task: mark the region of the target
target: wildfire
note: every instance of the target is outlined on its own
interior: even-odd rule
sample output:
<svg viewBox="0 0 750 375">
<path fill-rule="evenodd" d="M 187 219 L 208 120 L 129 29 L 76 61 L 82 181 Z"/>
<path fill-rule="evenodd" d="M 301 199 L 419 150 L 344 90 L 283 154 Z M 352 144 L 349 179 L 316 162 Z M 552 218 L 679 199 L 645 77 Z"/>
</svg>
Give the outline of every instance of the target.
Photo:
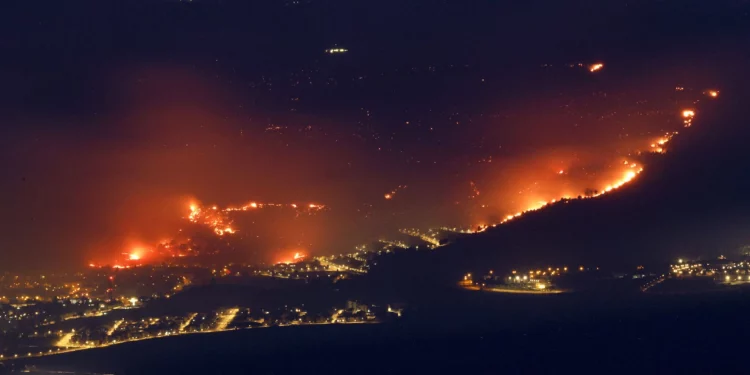
<svg viewBox="0 0 750 375">
<path fill-rule="evenodd" d="M 622 177 L 614 182 L 604 186 L 601 190 L 597 191 L 593 194 L 584 196 L 580 196 L 580 199 L 594 198 L 611 192 L 634 180 L 644 169 L 636 164 L 627 160 L 625 160 L 621 163 L 629 169 L 624 171 Z M 526 213 L 538 210 L 551 204 L 557 203 L 558 200 L 554 199 L 550 201 L 542 201 L 520 212 L 507 215 L 499 224 L 503 224 L 519 217 Z M 666 152 L 662 146 L 666 145 L 678 132 L 670 132 L 659 138 L 650 144 L 651 151 L 658 153 Z M 696 112 L 692 109 L 686 109 L 680 112 L 685 122 L 685 127 L 689 127 Z M 560 200 L 566 200 L 571 198 L 564 197 Z M 557 173 L 564 174 L 563 169 Z M 497 226 L 498 224 L 493 224 L 493 226 Z"/>
<path fill-rule="evenodd" d="M 650 150 L 651 152 L 660 153 L 664 153 L 665 151 L 666 150 L 662 147 L 665 145 L 678 133 L 676 132 L 672 132 L 674 133 L 668 133 L 652 142 L 650 145 Z"/>
<path fill-rule="evenodd" d="M 682 111 L 683 122 L 685 127 L 690 127 L 692 124 L 692 119 L 693 119 L 695 115 L 695 111 L 691 109 L 686 109 Z"/>
<path fill-rule="evenodd" d="M 221 207 L 216 205 L 204 206 L 198 203 L 192 203 L 188 205 L 189 212 L 186 218 L 192 223 L 206 226 L 219 236 L 231 235 L 239 231 L 234 224 L 232 213 L 274 208 L 291 210 L 297 214 L 305 214 L 312 215 L 328 208 L 324 205 L 316 203 L 269 203 L 253 201 L 240 206 Z M 639 163 L 622 159 L 615 163 L 614 177 L 607 180 L 600 180 L 594 187 L 598 190 L 588 189 L 584 195 L 580 195 L 577 199 L 590 199 L 612 192 L 635 180 L 644 169 Z M 545 200 L 529 199 L 526 205 L 519 206 L 522 210 L 508 214 L 499 222 L 491 226 L 496 226 L 518 218 L 529 212 L 537 211 L 550 205 L 571 200 L 576 194 L 568 189 L 565 195 L 559 191 L 554 196 L 563 195 L 558 199 Z M 144 247 L 138 247 L 124 253 L 114 268 L 125 268 L 134 267 L 139 263 L 132 263 L 156 257 L 152 250 L 146 251 Z M 667 144 L 678 132 L 669 132 L 642 144 L 650 147 L 638 149 L 644 152 L 665 153 Z M 555 180 L 575 177 L 574 169 L 564 164 L 557 164 L 553 167 L 545 166 L 546 177 L 552 176 Z M 690 127 L 697 111 L 693 108 L 685 108 L 674 114 L 681 117 L 685 127 Z M 306 253 L 296 252 L 292 255 L 286 254 L 280 263 L 290 264 L 306 259 Z M 407 188 L 407 185 L 400 185 L 383 195 L 385 200 L 393 200 L 399 192 Z M 404 232 L 422 238 L 435 246 L 439 246 L 439 240 L 423 233 L 413 232 Z M 472 191 L 469 199 L 479 197 L 480 193 L 474 181 L 468 181 Z M 464 232 L 475 233 L 483 231 L 488 227 L 482 224 Z M 603 64 L 598 63 L 588 66 L 591 73 L 603 69 Z M 720 91 L 710 90 L 704 94 L 712 98 L 717 98 Z M 164 248 L 170 248 L 169 244 L 165 241 Z M 182 252 L 172 256 L 185 256 Z M 99 267 L 92 262 L 89 267 Z M 546 195 L 543 199 L 548 199 L 551 195 Z M 681 86 L 675 89 L 681 91 Z"/>
<path fill-rule="evenodd" d="M 296 263 L 301 261 L 307 257 L 307 255 L 301 252 L 295 252 L 293 256 L 291 258 L 287 258 L 280 261 L 275 264 L 289 264 Z"/>
<path fill-rule="evenodd" d="M 597 63 L 589 66 L 589 71 L 593 73 L 594 72 L 598 71 L 602 69 L 604 65 L 601 63 Z"/>
<path fill-rule="evenodd" d="M 401 190 L 405 189 L 409 186 L 405 185 L 399 185 L 391 191 L 383 195 L 386 200 L 390 200 L 394 198 L 397 193 Z"/>
<path fill-rule="evenodd" d="M 192 223 L 205 225 L 211 228 L 216 235 L 223 236 L 227 234 L 233 234 L 239 231 L 232 226 L 233 222 L 229 214 L 235 212 L 247 212 L 245 211 L 267 208 L 292 208 L 297 214 L 304 213 L 311 214 L 326 209 L 325 205 L 311 203 L 307 205 L 302 209 L 295 203 L 289 204 L 267 203 L 251 202 L 242 206 L 236 207 L 231 206 L 226 208 L 220 208 L 214 204 L 209 210 L 194 203 L 189 206 L 190 212 L 187 218 Z"/>
<path fill-rule="evenodd" d="M 643 167 L 636 169 L 637 164 L 624 161 L 623 164 L 628 166 L 629 170 L 625 171 L 620 179 L 612 183 L 605 186 L 599 191 L 591 195 L 585 196 L 580 196 L 579 199 L 585 199 L 594 198 L 613 191 L 632 181 L 634 179 L 643 171 Z M 568 197 L 563 197 L 559 199 L 553 199 L 549 201 L 540 201 L 534 205 L 522 211 L 507 215 L 499 224 L 501 224 L 508 222 L 522 216 L 527 213 L 539 210 L 549 205 L 562 201 L 572 199 Z M 492 226 L 497 226 L 497 223 Z"/>
</svg>

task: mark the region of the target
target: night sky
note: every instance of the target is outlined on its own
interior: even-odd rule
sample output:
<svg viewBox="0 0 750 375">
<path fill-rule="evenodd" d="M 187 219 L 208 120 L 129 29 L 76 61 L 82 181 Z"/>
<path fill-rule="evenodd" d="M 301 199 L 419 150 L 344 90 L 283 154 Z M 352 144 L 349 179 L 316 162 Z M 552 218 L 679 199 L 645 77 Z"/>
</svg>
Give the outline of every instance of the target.
<svg viewBox="0 0 750 375">
<path fill-rule="evenodd" d="M 189 223 L 190 205 L 237 207 L 253 202 L 285 205 L 233 215 L 235 233 L 227 244 L 234 260 L 274 262 L 296 250 L 315 255 L 339 253 L 379 238 L 393 238 L 401 228 L 472 227 L 500 222 L 507 216 L 550 200 L 600 191 L 623 178 L 634 163 L 648 175 L 654 141 L 674 132 L 688 132 L 682 110 L 696 110 L 693 127 L 700 127 L 701 111 L 735 85 L 746 60 L 750 4 L 742 1 L 533 1 L 527 2 L 471 1 L 173 1 L 125 2 L 20 2 L 0 15 L 0 202 L 0 270 L 60 269 L 118 262 L 134 247 L 149 249 L 172 238 L 182 242 L 204 227 Z M 348 48 L 344 54 L 326 54 L 326 48 Z M 313 212 L 301 208 L 310 204 L 326 206 Z"/>
</svg>

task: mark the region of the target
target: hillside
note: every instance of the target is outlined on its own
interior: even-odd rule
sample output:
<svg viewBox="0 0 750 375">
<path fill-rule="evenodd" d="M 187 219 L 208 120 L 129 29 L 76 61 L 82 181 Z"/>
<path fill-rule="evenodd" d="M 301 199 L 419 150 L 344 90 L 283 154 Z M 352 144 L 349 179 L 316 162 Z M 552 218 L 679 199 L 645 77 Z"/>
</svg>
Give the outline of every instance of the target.
<svg viewBox="0 0 750 375">
<path fill-rule="evenodd" d="M 466 271 L 482 272 L 491 269 L 506 271 L 516 267 L 581 264 L 619 269 L 629 269 L 639 264 L 665 263 L 677 257 L 715 256 L 720 254 L 735 255 L 743 244 L 750 243 L 746 228 L 750 228 L 750 165 L 747 161 L 746 139 L 750 132 L 746 128 L 747 110 L 742 106 L 743 90 L 729 90 L 717 103 L 701 103 L 700 117 L 694 126 L 681 132 L 670 145 L 668 153 L 647 162 L 646 171 L 635 181 L 615 193 L 588 200 L 576 200 L 552 206 L 482 233 L 465 238 L 432 252 L 408 252 L 382 259 L 369 278 L 383 281 L 397 274 L 406 278 L 409 283 L 439 279 L 444 282 L 455 281 Z M 404 281 L 386 280 L 392 284 L 400 284 Z"/>
</svg>

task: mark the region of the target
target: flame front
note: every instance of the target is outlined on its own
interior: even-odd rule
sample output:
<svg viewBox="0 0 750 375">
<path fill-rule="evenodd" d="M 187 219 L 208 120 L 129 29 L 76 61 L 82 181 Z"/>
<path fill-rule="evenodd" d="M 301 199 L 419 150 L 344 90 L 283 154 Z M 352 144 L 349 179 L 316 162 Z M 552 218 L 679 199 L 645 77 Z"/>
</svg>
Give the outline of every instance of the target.
<svg viewBox="0 0 750 375">
<path fill-rule="evenodd" d="M 207 226 L 213 230 L 215 234 L 222 236 L 226 234 L 235 234 L 238 230 L 232 226 L 233 222 L 229 214 L 235 212 L 244 212 L 252 210 L 267 208 L 289 208 L 294 210 L 297 215 L 304 213 L 307 214 L 313 214 L 326 209 L 325 205 L 311 203 L 301 206 L 305 209 L 300 209 L 297 203 L 285 204 L 251 202 L 242 206 L 221 208 L 215 205 L 207 209 L 195 203 L 191 203 L 189 207 L 190 212 L 187 218 L 190 222 Z"/>
<path fill-rule="evenodd" d="M 579 196 L 580 199 L 584 199 L 595 198 L 618 189 L 635 179 L 644 169 L 634 162 L 625 159 L 621 164 L 627 168 L 622 174 L 620 178 L 605 185 L 599 190 L 589 195 Z M 568 197 L 563 197 L 560 199 L 553 199 L 549 201 L 540 201 L 519 212 L 512 214 L 507 214 L 501 222 L 492 226 L 502 224 L 520 217 L 526 213 L 535 211 L 565 199 L 571 199 Z M 658 153 L 665 153 L 664 147 L 678 132 L 668 133 L 652 142 L 649 149 L 653 152 Z M 681 112 L 685 127 L 690 127 L 695 116 L 696 112 L 692 109 L 686 109 Z M 563 174 L 565 170 L 559 170 L 557 174 Z"/>
</svg>

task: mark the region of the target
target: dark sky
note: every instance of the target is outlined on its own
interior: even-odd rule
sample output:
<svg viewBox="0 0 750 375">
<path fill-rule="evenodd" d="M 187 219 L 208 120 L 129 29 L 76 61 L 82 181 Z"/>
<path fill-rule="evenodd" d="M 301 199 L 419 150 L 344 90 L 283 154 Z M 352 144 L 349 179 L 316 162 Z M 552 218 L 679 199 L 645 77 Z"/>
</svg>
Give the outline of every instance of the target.
<svg viewBox="0 0 750 375">
<path fill-rule="evenodd" d="M 0 167 L 0 269 L 41 269 L 78 267 L 91 261 L 112 262 L 134 246 L 149 246 L 178 235 L 191 201 L 223 206 L 259 202 L 326 204 L 328 209 L 315 215 L 297 215 L 294 210 L 260 211 L 236 219 L 243 238 L 235 249 L 238 260 L 274 260 L 277 253 L 297 249 L 316 254 L 340 252 L 406 227 L 469 226 L 491 222 L 542 201 L 604 187 L 622 176 L 622 158 L 643 163 L 634 154 L 665 133 L 682 127 L 679 111 L 706 99 L 702 92 L 732 81 L 748 35 L 748 3 L 740 1 L 637 1 L 585 2 L 535 1 L 510 4 L 493 1 L 309 1 L 296 5 L 282 1 L 196 1 L 192 3 L 144 1 L 122 3 L 82 2 L 18 2 L 2 13 L 0 80 Z M 350 49 L 346 55 L 330 56 L 322 51 L 337 45 Z M 602 61 L 605 69 L 593 74 L 586 67 Z M 383 197 L 395 189 L 393 200 Z"/>
</svg>

